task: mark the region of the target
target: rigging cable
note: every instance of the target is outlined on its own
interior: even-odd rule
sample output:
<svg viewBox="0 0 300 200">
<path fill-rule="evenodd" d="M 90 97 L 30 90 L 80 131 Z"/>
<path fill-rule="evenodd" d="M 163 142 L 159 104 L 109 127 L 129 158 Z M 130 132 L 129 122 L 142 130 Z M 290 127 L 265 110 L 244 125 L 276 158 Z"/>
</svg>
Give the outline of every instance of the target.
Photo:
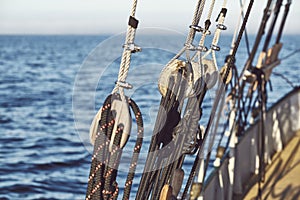
<svg viewBox="0 0 300 200">
<path fill-rule="evenodd" d="M 227 113 L 228 117 L 227 123 L 224 124 L 224 130 L 223 130 L 217 146 L 217 156 L 213 166 L 217 167 L 220 165 L 220 161 L 221 161 L 224 154 L 223 150 L 227 149 L 229 145 L 234 146 L 233 142 L 229 142 L 232 140 L 231 137 L 236 137 L 232 135 L 235 130 L 234 129 L 234 124 L 236 116 L 236 111 L 239 110 L 239 104 L 236 109 L 237 97 L 237 92 L 239 87 L 238 80 L 238 73 L 237 69 L 235 65 L 233 65 L 232 77 L 230 80 L 231 89 L 227 97 L 226 101 L 230 108 L 230 112 L 228 114 Z M 240 10 L 240 16 L 236 25 L 236 26 L 232 39 L 231 48 L 229 54 L 230 55 L 232 55 L 232 53 L 240 24 L 242 19 L 244 19 L 244 12 L 245 0 L 244 0 L 243 4 L 240 0 L 241 5 Z M 225 147 L 222 146 L 222 142 L 225 135 L 229 137 L 228 138 Z M 222 69 L 226 69 L 222 67 L 220 74 L 222 74 Z M 226 86 L 226 91 L 228 91 L 228 89 Z M 245 35 L 246 33 L 246 27 L 245 29 Z M 226 129 L 228 126 L 228 130 Z"/>
<path fill-rule="evenodd" d="M 162 154 L 157 154 L 157 152 L 161 146 L 163 147 L 171 141 L 173 128 L 177 125 L 180 119 L 180 115 L 178 111 L 179 102 L 180 102 L 182 98 L 182 94 L 185 90 L 184 88 L 185 86 L 181 84 L 181 80 L 186 73 L 181 68 L 175 77 L 170 76 L 168 82 L 166 86 L 166 92 L 162 96 L 161 102 L 160 104 L 161 106 L 158 112 L 156 121 L 145 166 L 143 174 L 141 179 L 141 183 L 138 189 L 136 199 L 147 199 L 153 189 L 154 190 L 151 198 L 155 198 L 160 190 L 157 184 L 162 171 Z M 172 58 L 163 70 L 161 74 L 163 74 L 169 69 L 171 65 L 174 65 L 175 60 L 181 56 L 185 51 L 189 51 L 195 36 L 196 31 L 201 31 L 202 28 L 198 26 L 198 24 L 202 14 L 205 2 L 205 0 L 199 0 L 197 4 L 193 19 L 192 25 L 190 27 L 190 31 L 184 46 L 176 56 Z M 185 64 L 181 62 L 178 62 L 179 66 Z M 166 120 L 161 120 L 167 117 Z M 162 139 L 167 138 L 169 139 Z"/>
<path fill-rule="evenodd" d="M 223 83 L 226 83 L 227 78 L 229 74 L 229 72 L 233 64 L 234 64 L 235 56 L 237 50 L 241 40 L 247 22 L 253 5 L 254 0 L 251 0 L 248 6 L 248 8 L 244 19 L 238 35 L 232 55 L 227 58 L 228 65 L 224 74 Z M 196 173 L 196 169 L 198 168 L 200 156 L 202 153 L 203 147 L 201 151 L 201 149 L 199 149 L 197 154 L 193 165 L 189 176 L 182 196 L 183 198 L 181 199 L 184 199 L 192 181 L 194 178 Z M 207 136 L 207 132 L 209 129 L 210 124 L 214 116 L 214 110 L 216 109 L 218 102 L 217 100 L 221 98 L 224 85 L 222 84 L 221 83 L 221 87 L 217 95 L 216 99 L 214 103 L 213 109 L 210 116 L 209 122 L 204 134 L 204 140 Z"/>
<path fill-rule="evenodd" d="M 276 3 L 275 7 L 273 12 L 274 12 L 273 20 L 272 21 L 265 39 L 265 42 L 262 50 L 265 54 L 267 52 L 269 43 L 270 43 L 272 35 L 273 35 L 274 28 L 276 24 L 279 14 L 280 10 L 283 0 L 277 0 Z"/>
<path fill-rule="evenodd" d="M 280 73 L 274 72 L 272 72 L 272 74 L 281 78 L 289 85 L 293 88 L 296 88 L 298 86 L 295 86 L 293 82 L 288 79 L 287 77 Z"/>
<path fill-rule="evenodd" d="M 281 38 L 284 27 L 287 17 L 287 16 L 289 12 L 290 6 L 292 2 L 292 0 L 287 0 L 287 2 L 285 6 L 285 9 L 282 19 L 278 33 L 276 40 L 276 43 L 279 43 Z"/>
<path fill-rule="evenodd" d="M 245 42 L 247 50 L 248 56 L 250 55 L 250 47 L 248 34 L 247 31 L 248 33 L 247 29 L 245 29 L 245 33 L 244 34 L 245 38 Z M 245 4 L 245 0 L 244 1 L 243 3 L 242 0 L 240 0 L 241 15 L 242 18 L 244 18 L 244 10 L 243 12 L 244 8 L 243 10 Z"/>
<path fill-rule="evenodd" d="M 271 14 L 271 7 L 274 1 L 275 0 L 268 0 L 267 3 L 266 7 L 264 9 L 264 13 L 262 17 L 258 32 L 250 55 L 247 60 L 245 65 L 239 77 L 240 86 L 239 89 L 238 93 L 239 97 L 238 97 L 241 106 L 238 115 L 239 132 L 244 131 L 242 130 L 246 125 L 247 118 L 248 112 L 245 111 L 246 105 L 246 101 L 244 98 L 244 89 L 246 85 L 246 80 L 244 80 L 245 75 L 250 72 L 248 70 L 253 68 L 252 63 L 255 56 L 263 35 L 265 31 L 266 25 L 268 21 Z M 250 96 L 250 99 L 248 107 L 250 106 L 251 102 L 252 95 L 249 95 L 249 91 L 251 94 L 250 87 L 249 89 L 248 96 Z"/>
<path fill-rule="evenodd" d="M 252 48 L 252 50 L 248 59 L 240 75 L 240 80 L 242 79 L 244 75 L 246 70 L 248 70 L 251 66 L 252 68 L 252 63 L 256 53 L 259 46 L 259 44 L 265 31 L 266 24 L 270 16 L 270 13 L 271 5 L 274 0 L 268 0 L 266 7 L 265 7 L 263 16 L 261 22 L 256 39 L 255 40 L 254 44 Z M 241 85 L 241 90 L 243 90 L 244 85 Z"/>
<path fill-rule="evenodd" d="M 300 52 L 300 48 L 295 50 L 294 51 L 287 55 L 281 58 L 280 60 L 285 60 L 296 54 Z"/>
<path fill-rule="evenodd" d="M 217 64 L 215 52 L 220 50 L 220 47 L 216 45 L 218 45 L 218 43 L 220 36 L 221 31 L 227 29 L 224 23 L 227 11 L 226 4 L 227 4 L 227 0 L 224 0 L 221 11 L 220 12 L 218 16 L 216 21 L 217 23 L 217 28 L 215 32 L 211 47 L 212 51 L 212 55 L 215 67 L 218 69 L 217 66 Z M 208 160 L 210 159 L 211 151 L 213 144 L 214 139 L 216 134 L 216 132 L 212 132 L 212 134 L 210 134 L 210 141 L 208 147 L 208 152 L 206 158 L 206 162 L 204 168 L 203 174 L 201 175 L 202 179 L 202 183 L 203 185 L 208 165 Z M 217 119 L 217 125 L 220 116 L 218 116 Z M 200 148 L 204 148 L 204 144 L 203 146 Z"/>
</svg>

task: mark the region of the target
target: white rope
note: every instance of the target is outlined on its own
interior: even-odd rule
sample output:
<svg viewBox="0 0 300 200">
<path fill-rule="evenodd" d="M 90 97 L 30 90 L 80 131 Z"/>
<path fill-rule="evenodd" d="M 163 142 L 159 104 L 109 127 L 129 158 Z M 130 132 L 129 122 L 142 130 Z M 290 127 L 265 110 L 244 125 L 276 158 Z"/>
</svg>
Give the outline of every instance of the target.
<svg viewBox="0 0 300 200">
<path fill-rule="evenodd" d="M 163 69 L 162 72 L 166 70 L 167 67 L 177 59 L 190 48 L 194 39 L 196 31 L 195 29 L 191 27 L 190 30 L 190 31 L 187 37 L 186 42 L 183 48 L 169 61 Z M 198 2 L 196 6 L 196 8 L 194 12 L 193 18 L 192 25 L 197 26 L 198 26 L 199 22 L 203 12 L 204 8 L 204 7 L 206 0 L 198 0 Z M 188 58 L 189 60 L 190 62 L 190 59 Z"/>
<path fill-rule="evenodd" d="M 221 33 L 222 29 L 220 27 L 218 27 L 215 32 L 214 37 L 212 42 L 212 46 L 217 47 Z M 224 13 L 222 12 L 221 11 L 217 22 L 218 24 L 218 26 L 222 26 L 224 25 L 225 17 Z M 215 65 L 216 69 L 218 69 L 218 67 L 216 57 L 215 50 L 212 49 L 212 55 L 213 61 Z M 224 0 L 223 4 L 222 9 L 226 9 L 227 0 Z"/>
<path fill-rule="evenodd" d="M 198 46 L 201 48 L 204 48 L 204 44 L 206 36 L 210 33 L 209 32 L 205 27 L 205 30 L 204 30 Z M 215 3 L 215 0 L 212 0 L 211 3 L 207 18 L 207 20 L 208 20 L 210 21 L 212 14 Z"/>
<path fill-rule="evenodd" d="M 207 35 L 209 34 L 209 30 L 205 30 L 209 27 L 205 27 L 202 33 L 202 34 L 199 44 L 198 42 L 198 47 L 199 51 L 197 52 L 195 56 L 199 57 L 197 61 L 199 66 L 201 66 L 200 69 L 201 71 L 199 72 L 201 77 L 204 73 L 204 68 L 202 66 L 202 59 L 205 59 L 202 56 L 202 52 L 207 48 L 204 45 L 205 40 Z M 205 21 L 210 21 L 212 14 L 215 3 L 215 0 L 212 0 L 210 6 L 210 8 L 208 13 L 207 20 Z"/>
<path fill-rule="evenodd" d="M 125 43 L 121 61 L 118 77 L 118 82 L 125 82 L 127 77 L 130 66 L 131 58 L 132 49 L 130 48 L 135 48 L 134 43 L 136 29 L 129 25 L 127 29 L 127 31 Z M 112 93 L 116 93 L 119 89 L 122 98 L 123 95 L 124 97 L 124 91 L 123 87 L 120 87 L 119 84 L 116 84 L 114 89 L 113 89 Z M 131 17 L 134 17 L 136 12 L 137 4 L 137 0 L 134 0 L 133 3 L 131 11 Z"/>
<path fill-rule="evenodd" d="M 193 18 L 192 25 L 194 26 L 198 26 L 199 22 L 203 12 L 204 8 L 204 7 L 206 0 L 199 0 L 196 7 Z M 196 31 L 195 29 L 191 27 L 189 34 L 187 38 L 186 43 L 187 45 L 191 45 L 194 39 Z"/>
<path fill-rule="evenodd" d="M 218 28 L 217 29 L 214 36 L 212 44 L 215 45 L 217 45 L 220 37 L 221 30 L 222 29 Z M 219 24 L 217 25 L 223 25 L 225 20 L 225 18 L 224 13 L 221 12 L 217 23 Z M 224 0 L 224 2 L 222 8 L 226 9 L 227 0 Z"/>
<path fill-rule="evenodd" d="M 215 0 L 212 0 L 208 14 L 208 19 L 211 19 L 212 13 L 214 8 Z"/>
</svg>

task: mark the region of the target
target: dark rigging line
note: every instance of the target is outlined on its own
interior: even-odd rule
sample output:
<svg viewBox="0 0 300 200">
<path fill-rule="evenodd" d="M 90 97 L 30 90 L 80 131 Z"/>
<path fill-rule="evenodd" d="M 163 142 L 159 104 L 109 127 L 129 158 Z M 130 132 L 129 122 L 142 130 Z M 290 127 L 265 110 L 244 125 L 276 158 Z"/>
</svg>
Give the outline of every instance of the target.
<svg viewBox="0 0 300 200">
<path fill-rule="evenodd" d="M 280 60 L 284 60 L 287 59 L 297 53 L 300 52 L 300 48 L 298 49 L 297 49 L 292 52 L 286 56 L 280 59 Z"/>
<path fill-rule="evenodd" d="M 246 27 L 244 33 L 246 46 L 248 55 L 250 55 L 250 46 L 249 39 Z M 240 7 L 242 7 L 243 9 L 244 4 L 243 6 L 242 0 L 240 0 Z M 242 9 L 242 17 L 244 20 L 244 12 Z"/>
<path fill-rule="evenodd" d="M 289 84 L 292 88 L 296 88 L 297 87 L 293 84 L 294 83 L 287 78 L 287 77 L 280 73 L 274 72 L 271 73 L 274 75 L 280 77 L 288 83 L 286 84 Z"/>
</svg>

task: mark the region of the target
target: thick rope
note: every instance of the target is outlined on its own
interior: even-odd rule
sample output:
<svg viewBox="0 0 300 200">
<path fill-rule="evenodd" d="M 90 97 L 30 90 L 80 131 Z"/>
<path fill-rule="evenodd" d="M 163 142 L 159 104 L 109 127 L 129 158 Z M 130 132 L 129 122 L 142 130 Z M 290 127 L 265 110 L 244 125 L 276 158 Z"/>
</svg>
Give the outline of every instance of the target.
<svg viewBox="0 0 300 200">
<path fill-rule="evenodd" d="M 213 49 L 214 47 L 217 48 L 217 46 L 220 36 L 221 30 L 225 30 L 226 29 L 221 27 L 223 26 L 227 10 L 226 7 L 227 0 L 224 0 L 223 5 L 218 17 L 217 21 L 218 25 L 217 24 L 217 29 L 215 32 L 214 37 L 212 43 L 212 56 L 214 64 L 217 70 L 217 64 L 215 52 L 216 49 Z M 210 157 L 211 151 L 213 144 L 214 139 L 215 137 L 216 131 L 212 134 L 210 134 L 210 140 L 208 150 L 207 160 L 205 168 L 202 182 L 204 182 L 205 174 L 206 174 L 206 170 L 208 166 L 208 161 Z M 206 23 L 210 23 L 210 20 L 214 5 L 215 2 L 213 0 L 211 5 Z M 199 44 L 203 46 L 204 45 L 204 41 L 206 34 L 207 33 L 203 33 L 201 40 L 203 39 Z M 219 115 L 221 114 L 219 111 Z M 208 28 L 209 26 L 205 27 Z"/>
<path fill-rule="evenodd" d="M 218 68 L 216 57 L 215 51 L 217 50 L 213 48 L 220 48 L 217 46 L 218 44 L 221 33 L 221 31 L 226 29 L 224 25 L 225 18 L 227 10 L 226 6 L 227 2 L 227 0 L 224 0 L 223 5 L 218 17 L 217 22 L 218 23 L 217 26 L 218 26 L 215 32 L 214 37 L 212 41 L 212 56 L 214 64 L 217 70 Z M 224 29 L 222 28 L 223 26 L 224 28 Z"/>
<path fill-rule="evenodd" d="M 119 190 L 118 185 L 116 181 L 117 177 L 118 168 L 122 152 L 122 149 L 120 148 L 120 144 L 122 136 L 122 128 L 120 127 L 117 129 L 116 136 L 113 142 L 114 146 L 112 152 L 109 152 L 108 147 L 111 139 L 113 127 L 115 123 L 114 115 L 111 111 L 111 105 L 112 95 L 109 95 L 105 101 L 102 109 L 101 118 L 99 122 L 98 131 L 95 142 L 91 168 L 89 178 L 87 191 L 86 196 L 86 200 L 93 199 L 91 200 L 102 199 L 117 199 Z M 136 168 L 138 158 L 142 144 L 143 136 L 143 121 L 141 113 L 137 105 L 133 100 L 129 99 L 128 102 L 134 113 L 137 123 L 137 138 L 136 143 L 133 150 L 133 156 L 129 168 L 127 180 L 126 180 L 123 198 L 124 200 L 129 199 L 130 192 Z"/>
<path fill-rule="evenodd" d="M 105 101 L 104 104 L 105 105 L 102 109 L 101 115 L 101 119 L 98 126 L 98 130 L 95 141 L 91 167 L 90 172 L 86 196 L 86 200 L 93 199 L 102 199 L 102 195 L 101 193 L 104 186 L 104 179 L 102 179 L 105 167 L 105 157 L 106 151 L 105 146 L 109 145 L 109 141 L 107 135 L 108 128 L 109 126 L 113 126 L 114 122 L 114 121 L 107 123 L 109 121 L 108 119 L 110 107 L 111 96 L 108 96 Z"/>
<path fill-rule="evenodd" d="M 130 25 L 129 25 L 127 29 L 127 31 L 124 48 L 121 61 L 118 78 L 118 81 L 123 82 L 125 82 L 127 77 L 130 66 L 131 58 L 131 53 L 135 51 L 135 46 L 134 42 L 136 30 L 136 28 L 135 28 Z M 135 17 L 136 10 L 137 6 L 137 0 L 134 0 L 133 3 L 131 11 L 131 17 Z M 112 92 L 112 93 L 116 93 L 119 89 L 119 85 L 117 83 L 115 87 Z M 123 93 L 123 89 L 119 92 Z M 121 96 L 123 96 L 122 93 Z"/>
<path fill-rule="evenodd" d="M 200 19 L 202 15 L 205 3 L 206 0 L 198 0 L 198 2 L 195 10 L 194 13 L 192 22 L 188 36 L 186 40 L 186 45 L 191 45 L 194 39 L 196 31 L 196 29 L 191 26 L 198 26 Z"/>
<path fill-rule="evenodd" d="M 213 108 L 209 119 L 207 127 L 205 131 L 203 140 L 205 141 L 206 139 L 215 114 L 215 111 L 217 108 L 219 100 L 222 96 L 225 84 L 232 66 L 233 66 L 235 58 L 235 55 L 239 46 L 244 31 L 251 11 L 254 1 L 255 0 L 251 0 L 248 6 L 248 8 L 242 25 L 239 32 L 237 40 L 236 40 L 234 48 L 231 56 L 228 57 L 227 64 L 228 64 L 226 70 L 223 80 L 223 84 L 221 84 L 216 96 L 216 100 L 214 102 Z M 181 199 L 185 199 L 186 196 L 189 188 L 194 178 L 196 173 L 196 169 L 199 168 L 200 160 L 200 158 L 203 152 L 203 148 L 200 148 L 198 152 L 193 165 L 189 176 Z"/>
<path fill-rule="evenodd" d="M 215 51 L 216 51 L 213 47 L 218 48 L 220 47 L 217 47 L 221 33 L 222 30 L 226 30 L 221 27 L 224 26 L 224 23 L 227 10 L 226 6 L 227 2 L 227 0 L 224 0 L 223 5 L 218 17 L 217 22 L 217 28 L 215 32 L 214 37 L 212 42 L 212 56 L 216 69 L 218 69 L 217 65 L 217 61 Z M 209 153 L 206 160 L 207 160 L 207 164 L 210 157 L 210 153 L 213 146 L 213 142 L 216 134 L 216 130 L 217 126 L 215 126 L 215 131 L 212 132 L 211 137 L 211 142 L 209 142 L 208 153 L 209 151 Z M 218 115 L 217 119 L 220 119 L 220 116 L 219 117 Z M 222 113 L 220 112 L 219 112 L 219 115 Z M 205 173 L 204 176 L 202 177 L 205 177 Z M 218 124 L 218 122 L 215 123 Z M 206 172 L 206 170 L 203 171 Z M 207 168 L 206 166 L 205 169 Z M 203 181 L 204 183 L 204 180 Z"/>
<path fill-rule="evenodd" d="M 161 169 L 153 173 L 149 173 L 149 174 L 153 174 L 148 176 L 142 177 L 142 180 L 149 179 L 151 180 L 151 176 L 152 176 L 155 174 L 156 174 L 156 178 L 154 182 L 154 186 L 152 197 L 152 199 L 156 199 L 159 191 L 168 179 L 172 171 L 172 169 L 174 166 L 172 163 L 171 165 L 165 168 Z M 204 34 L 208 34 L 207 30 L 208 30 L 210 23 L 210 19 L 212 14 L 212 10 L 214 6 L 215 1 L 213 1 L 210 8 L 210 12 L 208 16 L 209 18 L 206 23 Z M 162 161 L 164 160 L 158 160 L 158 164 L 159 162 L 162 167 Z M 140 189 L 142 190 L 137 193 L 143 193 L 141 192 L 145 190 L 144 189 Z M 149 191 L 148 194 L 145 196 L 143 197 L 147 198 L 148 198 Z M 137 199 L 140 199 L 141 197 L 142 196 L 137 196 Z M 179 53 L 182 53 L 186 50 L 184 49 Z M 144 185 L 143 185 L 142 188 L 146 186 Z M 146 161 L 146 165 L 148 164 Z M 179 80 L 177 83 L 180 82 Z M 206 38 L 204 37 L 203 37 L 204 39 Z M 168 160 L 167 163 L 169 163 Z M 161 178 L 161 179 L 159 178 L 160 176 Z M 183 142 L 185 141 L 180 141 Z M 150 149 L 151 151 L 151 148 Z"/>
<path fill-rule="evenodd" d="M 163 127 L 164 120 L 162 120 L 165 114 L 163 111 L 169 112 L 171 105 L 172 107 L 171 97 L 173 94 L 171 90 L 174 86 L 174 78 L 170 76 L 169 84 L 167 88 L 167 92 L 165 96 L 161 98 L 160 107 L 164 108 L 166 110 L 160 109 L 159 109 L 156 120 L 150 144 L 146 161 L 144 169 L 139 186 L 136 197 L 137 200 L 142 199 L 148 199 L 149 196 L 152 189 L 152 181 L 153 177 L 156 172 L 156 170 L 154 167 L 155 162 L 157 157 L 157 153 L 159 148 L 159 145 L 157 145 L 158 134 L 161 130 Z"/>
<path fill-rule="evenodd" d="M 87 191 L 86 199 L 117 199 L 119 190 L 118 185 L 116 181 L 118 168 L 122 152 L 122 149 L 120 145 L 122 137 L 123 128 L 117 124 L 115 124 L 115 120 L 111 111 L 110 112 L 112 100 L 110 95 L 106 100 L 103 107 L 101 115 L 101 119 L 99 123 L 100 131 L 97 135 L 94 150 L 90 174 Z M 113 94 L 119 92 L 121 101 L 124 103 L 129 104 L 135 113 L 138 125 L 138 137 L 134 151 L 134 154 L 127 179 L 123 198 L 128 199 L 129 197 L 131 186 L 138 156 L 142 143 L 141 136 L 143 132 L 142 127 L 142 120 L 140 112 L 136 113 L 139 110 L 136 104 L 132 101 L 127 101 L 124 92 L 124 88 L 119 86 L 120 82 L 125 84 L 130 65 L 131 57 L 131 53 L 136 51 L 138 49 L 134 44 L 135 33 L 138 22 L 134 17 L 136 12 L 137 4 L 137 0 L 133 0 L 133 3 L 129 20 L 124 48 L 117 81 L 115 87 L 112 92 Z M 112 134 L 115 134 L 113 144 L 113 149 L 109 152 L 109 147 Z M 115 125 L 118 125 L 116 132 L 112 133 Z M 98 137 L 99 134 L 103 135 L 102 137 Z M 122 111 L 116 110 L 117 113 Z"/>
<path fill-rule="evenodd" d="M 213 10 L 215 4 L 215 0 L 212 0 L 210 6 L 209 12 L 208 13 L 207 18 L 205 22 L 205 26 L 203 32 L 202 31 L 202 36 L 200 40 L 199 45 L 198 45 L 200 49 L 203 51 L 205 51 L 204 48 L 205 48 L 204 45 L 205 40 L 206 36 L 210 34 L 209 29 L 209 28 L 211 24 L 211 18 Z"/>
<path fill-rule="evenodd" d="M 135 173 L 136 168 L 139 154 L 142 146 L 144 129 L 143 126 L 143 120 L 142 115 L 139 108 L 136 103 L 132 100 L 129 101 L 130 106 L 132 109 L 136 119 L 137 125 L 137 139 L 135 144 L 132 159 L 129 168 L 129 170 L 125 184 L 123 199 L 124 200 L 128 200 L 130 196 L 130 193 L 133 182 L 133 180 Z"/>
<path fill-rule="evenodd" d="M 160 190 L 158 189 L 162 186 L 162 182 L 165 182 L 167 178 L 167 174 L 168 169 L 158 170 L 158 171 L 153 169 L 157 155 L 153 155 L 153 158 L 147 157 L 146 166 L 143 173 L 140 186 L 137 195 L 137 199 L 148 198 L 151 190 L 151 186 L 149 186 L 149 182 L 153 183 L 152 181 L 154 181 L 154 191 L 152 197 L 155 198 Z M 163 70 L 163 71 L 176 59 L 180 57 L 184 52 L 189 51 L 190 46 L 191 46 L 195 36 L 196 28 L 200 20 L 205 4 L 205 0 L 199 0 L 196 7 L 193 18 L 192 24 L 190 27 L 190 31 L 187 37 L 186 43 L 185 45 L 174 58 L 171 59 Z M 161 102 L 161 106 L 167 113 L 171 111 L 172 107 L 176 106 L 172 102 L 177 104 L 182 100 L 179 100 L 181 95 L 178 93 L 183 93 L 185 89 L 181 86 L 181 88 L 178 92 L 179 86 L 182 85 L 180 80 L 176 78 L 176 82 L 173 88 L 171 81 L 169 82 L 168 91 L 166 96 L 162 98 Z M 155 125 L 154 132 L 154 136 L 153 136 L 150 144 L 149 153 L 157 151 L 161 147 L 157 143 L 157 134 L 162 128 L 161 120 L 162 116 L 161 110 L 160 108 Z M 156 176 L 156 180 L 152 180 L 156 173 L 160 174 L 162 173 L 163 180 L 158 185 L 158 176 Z M 176 102 L 174 97 L 179 98 Z M 171 102 L 168 101 L 170 98 Z M 172 90 L 170 92 L 169 88 Z M 146 189 L 148 192 L 147 194 Z"/>
</svg>

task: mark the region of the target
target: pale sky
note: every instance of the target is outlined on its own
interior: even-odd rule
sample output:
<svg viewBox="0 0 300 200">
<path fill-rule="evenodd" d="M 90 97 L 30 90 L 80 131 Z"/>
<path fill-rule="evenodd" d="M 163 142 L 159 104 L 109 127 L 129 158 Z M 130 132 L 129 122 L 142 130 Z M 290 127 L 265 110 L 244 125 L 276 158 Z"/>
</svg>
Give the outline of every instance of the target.
<svg viewBox="0 0 300 200">
<path fill-rule="evenodd" d="M 126 31 L 127 23 L 131 8 L 132 0 L 0 0 L 0 34 L 93 34 L 112 33 L 114 34 Z M 139 0 L 136 16 L 140 21 L 139 27 L 142 28 L 156 27 L 169 29 L 181 32 L 186 32 L 191 21 L 197 0 Z M 300 18 L 300 0 L 293 0 L 285 29 L 285 33 L 300 33 L 300 27 L 298 21 Z M 256 0 L 248 27 L 248 32 L 255 33 L 263 12 L 263 8 L 266 4 L 266 0 Z M 224 20 L 228 27 L 233 27 L 228 31 L 232 31 L 239 12 L 239 0 L 228 0 L 228 17 Z M 224 0 L 217 0 L 216 6 L 212 20 L 215 20 L 222 4 Z M 210 1 L 206 2 L 206 10 L 208 10 Z M 202 18 L 202 24 L 206 17 L 205 13 Z M 284 7 L 282 7 L 281 13 L 283 13 Z"/>
</svg>

